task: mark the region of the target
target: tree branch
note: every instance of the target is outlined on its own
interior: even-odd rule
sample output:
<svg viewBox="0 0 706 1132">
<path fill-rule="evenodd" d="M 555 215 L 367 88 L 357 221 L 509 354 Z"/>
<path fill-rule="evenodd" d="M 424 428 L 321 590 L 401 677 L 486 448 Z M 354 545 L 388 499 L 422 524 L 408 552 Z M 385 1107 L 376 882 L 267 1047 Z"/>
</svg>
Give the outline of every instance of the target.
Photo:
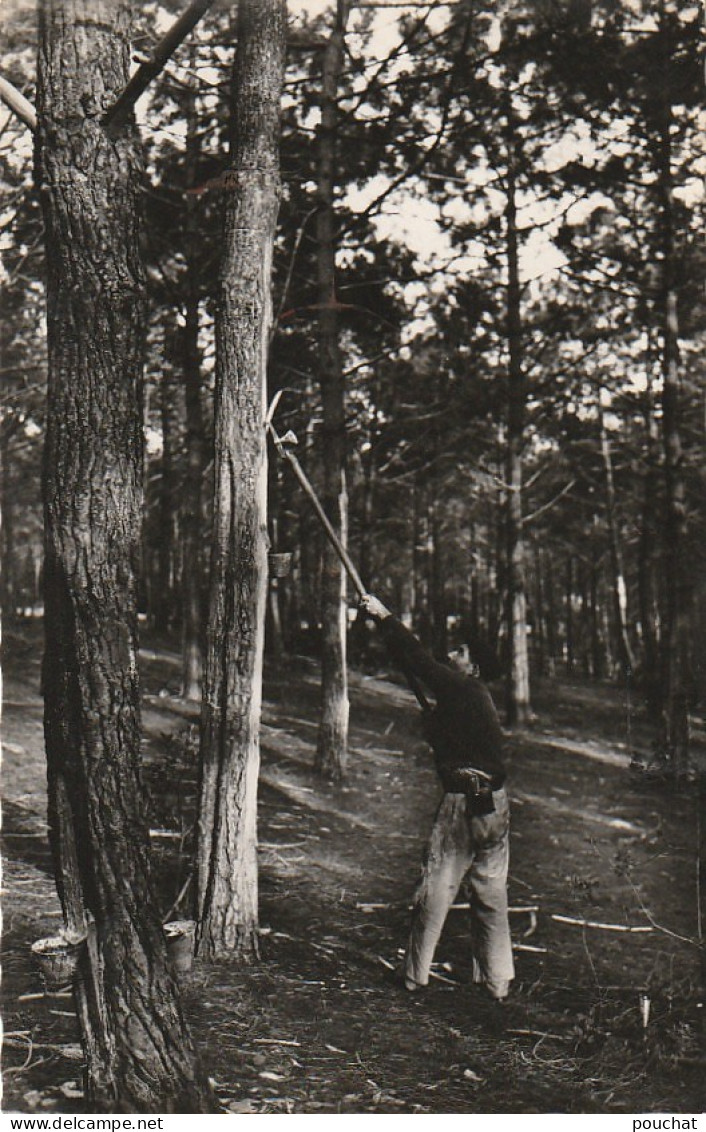
<svg viewBox="0 0 706 1132">
<path fill-rule="evenodd" d="M 6 79 L 0 77 L 0 99 L 33 133 L 37 127 L 37 117 L 34 107 L 16 87 Z"/>
<path fill-rule="evenodd" d="M 575 486 L 576 480 L 574 479 L 568 483 L 550 500 L 538 508 L 533 512 L 523 517 L 522 524 L 525 526 L 533 522 L 542 514 L 552 507 Z"/>
<path fill-rule="evenodd" d="M 444 93 L 441 109 L 441 119 L 437 130 L 430 135 L 433 139 L 431 145 L 419 155 L 415 161 L 401 173 L 390 181 L 388 185 L 373 201 L 341 228 L 339 236 L 350 233 L 379 209 L 383 202 L 402 184 L 420 173 L 443 143 L 446 133 L 458 77 L 462 70 L 470 40 L 471 18 L 469 14 L 465 24 L 462 40 L 457 54 L 453 62 Z"/>
<path fill-rule="evenodd" d="M 122 126 L 138 100 L 152 81 L 163 69 L 176 50 L 211 6 L 214 0 L 192 0 L 188 7 L 174 23 L 155 48 L 150 59 L 142 63 L 134 74 L 117 100 L 104 116 L 103 124 L 106 129 L 112 131 Z"/>
</svg>

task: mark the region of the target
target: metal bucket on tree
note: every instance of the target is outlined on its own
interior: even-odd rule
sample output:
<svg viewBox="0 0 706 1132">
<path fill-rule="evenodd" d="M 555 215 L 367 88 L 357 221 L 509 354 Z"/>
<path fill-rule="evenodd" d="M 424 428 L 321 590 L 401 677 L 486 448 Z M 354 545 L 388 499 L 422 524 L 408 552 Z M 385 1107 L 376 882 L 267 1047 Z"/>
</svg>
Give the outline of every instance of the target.
<svg viewBox="0 0 706 1132">
<path fill-rule="evenodd" d="M 58 990 L 72 983 L 87 938 L 77 933 L 65 932 L 58 935 L 37 940 L 32 946 L 31 950 L 42 976 L 46 990 L 50 992 Z"/>
<path fill-rule="evenodd" d="M 167 951 L 175 971 L 179 974 L 185 974 L 191 971 L 193 964 L 195 945 L 195 936 L 196 922 L 192 920 L 178 920 L 169 922 L 163 925 L 167 946 Z"/>
</svg>

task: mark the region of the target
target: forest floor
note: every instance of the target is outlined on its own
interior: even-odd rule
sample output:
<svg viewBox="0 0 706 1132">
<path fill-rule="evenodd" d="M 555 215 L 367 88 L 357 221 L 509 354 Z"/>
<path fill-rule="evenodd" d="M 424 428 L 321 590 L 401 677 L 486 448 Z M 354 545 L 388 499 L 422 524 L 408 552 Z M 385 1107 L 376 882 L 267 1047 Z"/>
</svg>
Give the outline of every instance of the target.
<svg viewBox="0 0 706 1132">
<path fill-rule="evenodd" d="M 408 692 L 388 680 L 352 674 L 350 772 L 342 788 L 322 783 L 312 771 L 318 700 L 317 666 L 298 657 L 266 671 L 259 817 L 261 960 L 248 967 L 200 964 L 182 978 L 185 1007 L 199 1048 L 226 1111 L 260 1113 L 696 1113 L 704 1104 L 703 1010 L 697 938 L 697 804 L 695 785 L 675 788 L 629 767 L 631 753 L 649 750 L 649 735 L 637 712 L 627 724 L 625 694 L 609 685 L 565 680 L 544 681 L 535 691 L 535 723 L 507 737 L 512 814 L 510 895 L 512 914 L 517 973 L 508 1006 L 498 1012 L 470 982 L 467 910 L 451 911 L 436 957 L 436 975 L 426 992 L 411 997 L 392 977 L 406 939 L 410 904 L 439 791 L 430 757 L 420 737 Z M 32 940 L 55 932 L 60 915 L 47 848 L 38 628 L 9 640 L 5 669 L 4 756 L 4 1109 L 16 1112 L 81 1112 L 81 1054 L 71 996 L 45 995 L 29 954 Z M 185 884 L 196 790 L 196 707 L 177 698 L 179 668 L 176 654 L 143 648 L 145 780 L 150 792 L 155 866 L 165 917 Z M 696 728 L 696 755 L 706 759 L 706 735 Z M 641 995 L 649 997 L 649 1018 L 643 1026 Z"/>
</svg>

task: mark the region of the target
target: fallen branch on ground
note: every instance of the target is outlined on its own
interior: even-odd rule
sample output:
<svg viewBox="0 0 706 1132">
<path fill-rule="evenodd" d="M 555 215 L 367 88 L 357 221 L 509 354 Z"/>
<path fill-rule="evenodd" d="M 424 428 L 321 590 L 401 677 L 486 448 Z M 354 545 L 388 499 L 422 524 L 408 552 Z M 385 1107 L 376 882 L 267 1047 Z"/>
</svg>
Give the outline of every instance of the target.
<svg viewBox="0 0 706 1132">
<path fill-rule="evenodd" d="M 70 1060 L 83 1060 L 83 1053 L 82 1048 L 74 1043 L 67 1044 L 45 1043 L 34 1043 L 29 1035 L 25 1038 L 21 1040 L 19 1038 L 6 1035 L 3 1039 L 4 1044 L 14 1048 L 29 1048 L 33 1050 L 49 1051 L 58 1053 Z"/>
<path fill-rule="evenodd" d="M 431 969 L 429 973 L 429 977 L 450 985 L 455 986 L 459 986 L 458 980 L 451 979 Z"/>
<path fill-rule="evenodd" d="M 300 848 L 306 844 L 305 840 L 296 842 L 285 843 L 263 842 L 258 842 L 258 848 L 264 850 L 270 850 L 275 851 L 279 850 Z"/>
<path fill-rule="evenodd" d="M 28 993 L 18 997 L 17 1002 L 26 1002 L 38 1000 L 43 1000 L 48 997 L 55 998 L 65 997 L 69 998 L 73 998 L 73 991 L 45 991 Z"/>
<path fill-rule="evenodd" d="M 301 1043 L 296 1040 L 278 1039 L 257 1038 L 253 1039 L 254 1043 L 271 1045 L 284 1046 L 300 1047 Z"/>
<path fill-rule="evenodd" d="M 564 923 L 574 926 L 589 927 L 595 929 L 628 933 L 650 933 L 655 929 L 651 926 L 631 926 L 605 923 L 570 917 L 557 914 L 552 914 L 551 919 L 557 922 Z"/>
<path fill-rule="evenodd" d="M 530 906 L 512 906 L 508 908 L 508 914 L 527 914 L 530 918 L 530 922 L 528 927 L 522 934 L 522 938 L 527 938 L 536 932 L 537 925 L 537 916 L 539 909 L 538 905 Z M 458 903 L 452 904 L 450 910 L 470 910 L 471 904 L 467 902 Z"/>
</svg>

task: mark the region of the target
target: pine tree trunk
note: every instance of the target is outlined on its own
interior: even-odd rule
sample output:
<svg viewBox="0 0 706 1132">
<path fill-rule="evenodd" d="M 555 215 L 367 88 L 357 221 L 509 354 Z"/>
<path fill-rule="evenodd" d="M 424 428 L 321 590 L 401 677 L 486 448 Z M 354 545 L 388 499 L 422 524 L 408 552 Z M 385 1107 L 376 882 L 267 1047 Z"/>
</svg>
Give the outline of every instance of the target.
<svg viewBox="0 0 706 1132">
<path fill-rule="evenodd" d="M 57 872 L 57 883 L 67 924 L 90 927 L 90 1005 L 79 991 L 88 1103 L 97 1110 L 191 1113 L 211 1110 L 210 1091 L 196 1070 L 194 1053 L 181 1011 L 176 983 L 168 964 L 157 895 L 150 879 L 149 841 L 139 763 L 140 736 L 135 565 L 139 561 L 142 490 L 142 365 L 144 318 L 143 285 L 136 226 L 139 159 L 131 128 L 111 142 L 100 119 L 128 78 L 131 7 L 116 0 L 42 0 L 39 23 L 37 174 L 46 228 L 49 376 L 44 482 L 45 516 L 45 733 L 48 769 L 50 834 Z"/>
<path fill-rule="evenodd" d="M 574 584 L 573 556 L 568 555 L 566 563 L 565 588 L 565 660 L 567 673 L 573 674 L 575 657 L 574 648 L 574 623 L 573 606 Z"/>
<path fill-rule="evenodd" d="M 535 545 L 534 550 L 535 596 L 535 615 L 534 619 L 535 635 L 535 650 L 534 659 L 539 672 L 546 673 L 546 629 L 544 599 L 544 582 L 541 552 L 539 546 Z"/>
<path fill-rule="evenodd" d="M 199 324 L 199 299 L 192 292 L 187 299 L 185 325 L 183 329 L 183 356 L 185 387 L 186 453 L 186 468 L 181 511 L 181 606 L 182 627 L 181 640 L 182 666 L 182 694 L 185 699 L 195 701 L 200 698 L 202 665 L 202 571 L 201 548 L 203 539 L 202 488 L 203 467 L 204 426 L 201 402 L 201 358 L 198 344 Z"/>
<path fill-rule="evenodd" d="M 335 285 L 335 265 L 334 200 L 338 83 L 343 61 L 345 31 L 350 5 L 349 0 L 337 0 L 334 28 L 323 51 L 321 118 L 318 148 L 317 190 L 319 207 L 317 215 L 317 259 L 321 390 L 323 419 L 323 506 L 335 530 L 345 545 L 347 526 L 345 395 L 339 341 L 339 323 Z M 349 709 L 346 654 L 346 576 L 339 559 L 327 541 L 324 548 L 321 600 L 322 639 L 322 697 L 315 766 L 324 777 L 336 781 L 343 778 L 346 770 Z"/>
<path fill-rule="evenodd" d="M 411 583 L 410 605 L 412 613 L 412 624 L 418 629 L 420 622 L 422 610 L 421 590 L 422 586 L 421 523 L 421 507 L 420 503 L 421 487 L 415 479 L 412 486 L 412 510 Z"/>
<path fill-rule="evenodd" d="M 590 572 L 586 564 L 582 562 L 579 566 L 579 572 L 578 583 L 581 596 L 581 650 L 583 674 L 588 678 L 592 672 L 591 634 L 590 636 L 592 607 L 591 598 Z"/>
<path fill-rule="evenodd" d="M 546 575 L 545 592 L 546 618 L 547 646 L 548 657 L 547 670 L 548 675 L 554 674 L 558 650 L 558 637 L 556 599 L 556 592 L 553 574 L 551 572 Z"/>
<path fill-rule="evenodd" d="M 506 522 L 500 508 L 489 502 L 487 523 L 490 539 L 492 535 L 492 541 L 488 556 L 488 576 L 490 583 L 488 598 L 488 620 L 490 641 L 494 641 L 500 639 L 503 615 L 507 607 L 505 594 L 506 586 Z M 509 642 L 505 641 L 504 659 L 509 661 Z"/>
<path fill-rule="evenodd" d="M 200 698 L 202 666 L 202 591 L 203 577 L 201 551 L 203 539 L 202 482 L 204 467 L 204 425 L 202 407 L 201 353 L 199 346 L 200 316 L 198 261 L 200 239 L 196 199 L 190 197 L 187 204 L 185 244 L 186 268 L 186 296 L 182 354 L 185 396 L 186 443 L 186 466 L 181 513 L 182 559 L 181 579 L 182 653 L 182 694 L 185 699 L 195 701 Z M 186 111 L 186 164 L 185 175 L 187 188 L 194 188 L 198 174 L 199 142 L 199 126 L 194 93 L 189 90 Z M 192 53 L 192 67 L 196 61 Z"/>
<path fill-rule="evenodd" d="M 648 436 L 647 465 L 644 482 L 638 554 L 638 585 L 642 650 L 642 673 L 643 691 L 651 721 L 658 724 L 661 711 L 661 677 L 659 655 L 658 612 L 655 560 L 655 549 L 659 544 L 657 509 L 658 489 L 658 456 L 655 450 L 656 445 L 651 435 L 652 420 L 647 421 Z"/>
<path fill-rule="evenodd" d="M 9 446 L 9 435 L 0 421 L 0 483 L 2 487 L 0 494 L 0 585 L 2 621 L 6 626 L 16 619 L 16 571 L 15 524 L 15 509 L 14 494 L 8 481 L 10 473 Z"/>
<path fill-rule="evenodd" d="M 304 628 L 303 621 L 307 630 L 314 630 L 318 623 L 317 612 L 317 596 L 320 590 L 318 542 L 321 536 L 319 531 L 314 529 L 315 519 L 308 502 L 299 509 L 298 517 L 300 570 L 299 575 L 299 585 L 300 593 L 297 629 Z"/>
<path fill-rule="evenodd" d="M 215 466 L 214 522 L 202 720 L 202 770 L 198 838 L 199 953 L 209 959 L 235 953 L 244 960 L 257 954 L 258 905 L 256 811 L 267 573 L 267 466 L 265 442 L 266 372 L 271 309 L 272 252 L 279 198 L 278 144 L 285 35 L 284 0 L 241 0 L 238 21 L 238 48 L 233 72 L 232 143 L 233 167 L 225 194 L 224 256 L 221 269 L 216 325 Z"/>
<path fill-rule="evenodd" d="M 277 662 L 284 658 L 285 649 L 282 619 L 282 613 L 280 579 L 274 576 L 269 579 L 268 600 L 268 618 L 266 630 L 266 648 L 268 656 L 273 656 Z M 281 549 L 278 535 L 279 519 L 275 517 L 277 513 L 278 493 L 277 489 L 279 485 L 278 478 L 279 466 L 270 464 L 269 469 L 269 498 L 271 510 L 275 513 L 271 520 L 272 542 L 275 549 Z"/>
<path fill-rule="evenodd" d="M 361 519 L 358 566 L 361 579 L 366 588 L 372 584 L 373 562 L 373 536 L 375 513 L 376 468 L 374 443 L 368 453 L 363 453 L 361 457 L 362 467 L 362 515 Z"/>
<path fill-rule="evenodd" d="M 591 672 L 594 679 L 601 680 L 605 674 L 605 649 L 600 629 L 600 601 L 599 568 L 595 560 L 591 563 L 590 586 L 590 617 L 591 663 Z"/>
<path fill-rule="evenodd" d="M 514 168 L 514 155 L 511 151 L 509 155 L 506 214 L 506 241 L 508 265 L 507 306 L 507 336 L 509 356 L 508 387 L 508 414 L 506 480 L 508 486 L 506 518 L 507 542 L 507 615 L 510 662 L 507 686 L 507 715 L 510 726 L 525 723 L 531 716 L 526 598 L 525 557 L 523 526 L 523 458 L 526 383 L 522 360 L 522 331 Z M 510 124 L 510 144 L 512 148 L 512 128 Z"/>
<path fill-rule="evenodd" d="M 659 161 L 659 186 L 662 247 L 662 436 L 664 463 L 666 518 L 664 526 L 665 544 L 665 600 L 662 645 L 662 686 L 664 695 L 660 738 L 662 749 L 675 776 L 679 777 L 687 772 L 689 752 L 689 666 L 687 626 L 688 608 L 687 580 L 683 558 L 687 531 L 686 493 L 683 450 L 681 436 L 682 395 L 678 338 L 678 324 L 673 219 L 671 130 L 672 118 L 669 77 L 671 68 L 664 4 L 661 4 L 661 33 L 664 45 L 662 104 Z"/>
<path fill-rule="evenodd" d="M 165 362 L 159 389 L 159 402 L 162 437 L 162 450 L 159 486 L 156 564 L 150 606 L 153 626 L 159 632 L 167 632 L 175 614 L 174 603 L 176 515 L 177 490 L 175 480 L 175 446 L 178 411 L 173 366 L 175 359 L 174 341 L 177 329 L 170 324 L 165 334 L 164 343 Z"/>
<path fill-rule="evenodd" d="M 429 546 L 429 590 L 431 597 L 432 641 L 432 652 L 440 659 L 445 658 L 448 652 L 446 599 L 445 594 L 440 525 L 436 493 L 432 491 L 429 507 L 428 526 L 430 535 Z"/>
<path fill-rule="evenodd" d="M 482 629 L 481 624 L 481 613 L 480 582 L 478 574 L 478 568 L 475 564 L 470 579 L 469 628 L 470 626 L 470 632 L 474 638 L 478 638 L 481 634 Z"/>
<path fill-rule="evenodd" d="M 634 659 L 628 629 L 627 589 L 616 514 L 616 497 L 611 449 L 602 406 L 599 398 L 599 416 L 602 458 L 605 477 L 606 501 L 606 517 L 608 529 L 611 567 L 611 589 L 618 647 L 618 657 L 623 673 L 631 672 L 634 666 Z"/>
<path fill-rule="evenodd" d="M 362 502 L 360 524 L 358 566 L 360 577 L 366 589 L 370 588 L 372 584 L 373 558 L 374 502 L 376 475 L 375 446 L 373 441 L 368 452 L 361 453 L 362 475 Z M 365 618 L 359 614 L 352 624 L 349 638 L 352 651 L 358 659 L 365 651 L 368 638 L 368 628 Z M 396 594 L 394 609 L 402 609 L 403 594 Z"/>
</svg>

